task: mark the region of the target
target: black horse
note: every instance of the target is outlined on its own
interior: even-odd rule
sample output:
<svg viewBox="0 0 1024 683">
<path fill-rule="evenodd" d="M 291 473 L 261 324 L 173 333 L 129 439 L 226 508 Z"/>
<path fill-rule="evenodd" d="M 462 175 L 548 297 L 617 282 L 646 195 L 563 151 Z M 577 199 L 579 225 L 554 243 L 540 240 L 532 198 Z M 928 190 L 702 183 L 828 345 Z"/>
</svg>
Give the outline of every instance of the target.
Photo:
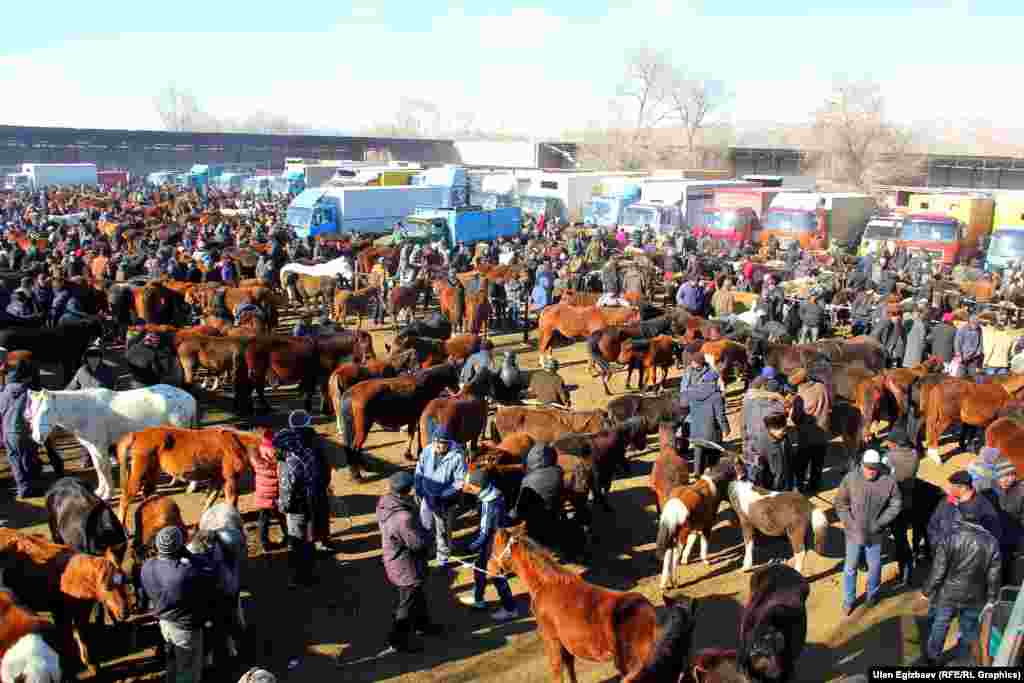
<svg viewBox="0 0 1024 683">
<path fill-rule="evenodd" d="M 414 321 L 402 329 L 397 336 L 398 338 L 411 337 L 422 337 L 440 340 L 444 340 L 452 337 L 452 324 L 447 317 L 440 313 L 436 313 L 427 321 Z"/>
<path fill-rule="evenodd" d="M 756 571 L 751 578 L 749 600 L 743 611 L 740 626 L 740 641 L 737 656 L 737 663 L 743 673 L 754 683 L 776 682 L 781 683 L 792 680 L 796 663 L 806 643 L 807 629 L 806 601 L 809 595 L 809 583 L 799 572 L 785 564 L 775 563 Z"/>
<path fill-rule="evenodd" d="M 75 477 L 65 477 L 58 480 L 51 486 L 46 495 L 49 527 L 54 542 L 69 546 L 79 552 L 96 556 L 105 556 L 120 567 L 127 548 L 127 535 L 123 526 L 110 506 L 96 495 L 85 483 Z"/>
<path fill-rule="evenodd" d="M 658 623 L 658 636 L 651 654 L 643 669 L 629 679 L 634 683 L 658 683 L 664 681 L 672 682 L 685 680 L 684 672 L 689 672 L 691 668 L 690 659 L 693 638 L 696 622 L 697 599 L 685 597 L 675 600 L 667 595 L 663 596 L 667 612 Z"/>
</svg>

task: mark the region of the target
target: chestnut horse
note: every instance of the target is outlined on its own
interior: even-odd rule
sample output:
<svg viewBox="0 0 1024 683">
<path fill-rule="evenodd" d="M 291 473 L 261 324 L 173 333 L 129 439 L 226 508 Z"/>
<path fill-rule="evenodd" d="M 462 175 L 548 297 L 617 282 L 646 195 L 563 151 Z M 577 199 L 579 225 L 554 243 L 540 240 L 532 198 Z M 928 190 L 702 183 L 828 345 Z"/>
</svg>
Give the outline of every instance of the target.
<svg viewBox="0 0 1024 683">
<path fill-rule="evenodd" d="M 538 351 L 541 355 L 550 353 L 552 342 L 555 331 L 570 339 L 588 336 L 600 330 L 611 326 L 640 321 L 640 310 L 632 307 L 577 307 L 564 304 L 557 304 L 552 306 L 545 307 L 541 313 L 538 325 L 539 333 L 539 342 Z"/>
<path fill-rule="evenodd" d="M 414 353 L 410 351 L 398 354 L 387 360 L 372 359 L 361 363 L 343 363 L 335 369 L 328 381 L 328 393 L 332 408 L 336 416 L 340 416 L 340 405 L 345 391 L 359 383 L 371 379 L 391 378 L 395 377 L 403 370 L 415 368 Z M 339 423 L 339 432 L 341 428 Z"/>
<path fill-rule="evenodd" d="M 159 471 L 190 482 L 213 481 L 214 486 L 205 503 L 203 511 L 209 508 L 220 492 L 220 485 L 228 503 L 237 508 L 239 478 L 251 469 L 251 459 L 257 456 L 261 437 L 257 434 L 219 427 L 194 430 L 169 427 L 154 427 L 124 435 L 117 443 L 116 450 L 121 473 L 122 492 L 119 515 L 123 523 L 126 518 L 129 504 L 141 490 L 145 496 L 155 491 Z"/>
<path fill-rule="evenodd" d="M 464 288 L 451 286 L 446 280 L 435 280 L 432 284 L 433 290 L 438 299 L 441 312 L 451 321 L 453 330 L 462 330 L 466 306 L 466 297 Z"/>
<path fill-rule="evenodd" d="M 657 635 L 657 621 L 654 606 L 640 593 L 608 590 L 586 582 L 560 565 L 549 552 L 527 536 L 524 524 L 513 528 L 499 529 L 495 532 L 492 552 L 487 569 L 489 573 L 504 575 L 513 571 L 526 586 L 531 598 L 531 607 L 548 659 L 552 680 L 561 682 L 563 669 L 567 670 L 570 681 L 576 682 L 575 658 L 598 662 L 612 661 L 620 674 L 631 680 L 643 670 L 654 654 Z"/>
<path fill-rule="evenodd" d="M 926 422 L 926 445 L 929 457 L 939 458 L 938 446 L 941 435 L 955 422 L 959 421 L 965 428 L 961 438 L 961 447 L 968 446 L 969 434 L 988 426 L 1011 400 L 1018 398 L 1024 387 L 1024 375 L 1011 375 L 992 379 L 992 383 L 978 384 L 971 380 L 951 378 L 927 384 L 922 390 L 921 398 Z"/>
<path fill-rule="evenodd" d="M 490 320 L 494 311 L 487 292 L 482 290 L 478 293 L 465 295 L 465 328 L 470 334 L 488 336 L 490 329 Z"/>
<path fill-rule="evenodd" d="M 985 442 L 987 446 L 998 448 L 1001 454 L 1011 462 L 1017 470 L 1018 476 L 1024 475 L 1024 429 L 1019 420 L 1011 417 L 1001 417 L 993 422 L 987 427 L 985 435 Z"/>
<path fill-rule="evenodd" d="M 0 589 L 0 657 L 23 636 L 32 633 L 39 633 L 49 630 L 50 622 L 48 618 L 38 615 L 20 604 L 16 597 L 10 590 Z"/>
<path fill-rule="evenodd" d="M 471 381 L 456 394 L 450 397 L 440 397 L 432 399 L 424 408 L 419 420 L 419 435 L 416 454 L 412 457 L 418 459 L 420 450 L 424 449 L 437 428 L 442 428 L 457 442 L 470 444 L 470 452 L 475 452 L 478 439 L 486 427 L 488 414 L 488 404 L 486 398 L 489 393 L 493 374 L 485 370 L 476 374 Z"/>
<path fill-rule="evenodd" d="M 630 389 L 630 381 L 634 368 L 639 372 L 638 388 L 642 393 L 648 384 L 657 384 L 659 394 L 664 388 L 664 384 L 674 361 L 681 356 L 681 348 L 671 336 L 662 335 L 649 340 L 633 339 L 627 339 L 622 343 L 620 353 L 619 362 L 627 366 L 626 389 Z M 659 368 L 663 371 L 661 382 L 656 381 Z"/>
<path fill-rule="evenodd" d="M 584 433 L 601 431 L 610 424 L 605 411 L 572 411 L 555 408 L 504 406 L 499 406 L 494 416 L 492 425 L 499 437 L 518 432 L 526 433 L 536 440 L 550 443 L 555 441 L 566 433 Z"/>
<path fill-rule="evenodd" d="M 749 359 L 746 347 L 741 343 L 728 339 L 718 339 L 720 340 L 705 341 L 700 348 L 700 352 L 711 367 L 719 373 L 722 388 L 724 392 L 734 373 L 744 384 L 742 391 L 746 391 L 749 383 L 750 371 Z"/>
<path fill-rule="evenodd" d="M 354 291 L 340 290 L 335 291 L 333 306 L 333 319 L 344 324 L 349 314 L 354 314 L 357 320 L 356 329 L 361 329 L 363 318 L 369 316 L 370 303 L 377 301 L 377 287 L 370 287 Z"/>
<path fill-rule="evenodd" d="M 659 452 L 649 476 L 649 485 L 655 496 L 656 510 L 659 516 L 671 493 L 676 488 L 688 485 L 690 476 L 690 472 L 687 462 L 678 451 L 675 446 L 675 423 L 670 421 L 662 421 L 659 425 Z"/>
<path fill-rule="evenodd" d="M 482 338 L 474 334 L 463 334 L 443 340 L 430 338 L 400 335 L 395 339 L 396 352 L 415 350 L 417 363 L 423 368 L 429 368 L 453 360 L 462 363 L 471 355 L 479 351 Z"/>
<path fill-rule="evenodd" d="M 411 446 L 418 430 L 419 418 L 428 402 L 439 396 L 446 388 L 455 391 L 458 387 L 459 368 L 453 364 L 447 363 L 414 374 L 390 379 L 372 379 L 359 383 L 344 393 L 338 418 L 339 426 L 339 435 L 346 450 L 353 477 L 356 481 L 363 481 L 362 470 L 364 463 L 362 450 L 370 430 L 375 422 L 391 432 L 407 426 L 409 433 L 406 456 L 411 459 Z"/>
</svg>

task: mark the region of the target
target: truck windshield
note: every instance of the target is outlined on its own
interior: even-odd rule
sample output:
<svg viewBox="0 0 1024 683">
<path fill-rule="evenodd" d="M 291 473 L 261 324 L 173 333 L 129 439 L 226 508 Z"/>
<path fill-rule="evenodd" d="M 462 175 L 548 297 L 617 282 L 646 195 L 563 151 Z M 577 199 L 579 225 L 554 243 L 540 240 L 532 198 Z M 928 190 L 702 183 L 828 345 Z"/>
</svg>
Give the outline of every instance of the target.
<svg viewBox="0 0 1024 683">
<path fill-rule="evenodd" d="M 521 204 L 522 211 L 532 214 L 538 214 L 545 211 L 547 207 L 546 197 L 524 197 Z"/>
<path fill-rule="evenodd" d="M 287 225 L 305 228 L 309 229 L 311 221 L 313 209 L 304 207 L 290 207 L 287 212 Z"/>
<path fill-rule="evenodd" d="M 929 241 L 952 242 L 958 240 L 957 227 L 955 223 L 921 220 L 910 220 L 904 223 L 901 234 L 901 239 L 905 241 Z"/>
<path fill-rule="evenodd" d="M 603 199 L 593 199 L 591 203 L 591 208 L 595 222 L 615 222 L 615 214 L 616 203 L 611 200 Z"/>
<path fill-rule="evenodd" d="M 897 240 L 900 233 L 900 228 L 899 224 L 873 224 L 869 223 L 866 227 L 862 240 Z"/>
<path fill-rule="evenodd" d="M 766 213 L 764 224 L 765 229 L 787 233 L 813 233 L 817 228 L 816 216 L 810 212 L 796 211 L 770 210 Z"/>
<path fill-rule="evenodd" d="M 432 229 L 432 222 L 419 219 L 415 219 L 409 218 L 403 226 L 402 233 L 403 237 L 410 238 L 424 239 L 430 236 Z"/>
<path fill-rule="evenodd" d="M 654 226 L 658 225 L 658 216 L 656 210 L 652 208 L 629 207 L 625 210 L 622 221 L 623 225 L 642 227 L 648 225 Z"/>
<path fill-rule="evenodd" d="M 997 231 L 993 236 L 989 246 L 989 250 L 994 256 L 1015 258 L 1024 257 L 1024 230 L 1010 230 L 1008 231 Z"/>
</svg>

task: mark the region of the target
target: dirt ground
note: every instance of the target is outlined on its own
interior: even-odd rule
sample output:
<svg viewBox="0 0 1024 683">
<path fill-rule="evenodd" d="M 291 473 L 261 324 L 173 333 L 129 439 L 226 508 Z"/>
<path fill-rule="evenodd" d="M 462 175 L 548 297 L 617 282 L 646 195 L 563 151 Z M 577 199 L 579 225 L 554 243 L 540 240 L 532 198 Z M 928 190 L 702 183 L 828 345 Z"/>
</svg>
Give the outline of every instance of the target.
<svg viewBox="0 0 1024 683">
<path fill-rule="evenodd" d="M 305 592 L 286 589 L 286 559 L 283 552 L 260 553 L 250 494 L 240 500 L 248 528 L 250 556 L 243 579 L 251 635 L 236 670 L 218 672 L 213 680 L 233 683 L 247 667 L 261 665 L 275 672 L 281 681 L 494 681 L 549 681 L 546 660 L 531 617 L 524 587 L 514 578 L 511 584 L 523 617 L 502 625 L 459 604 L 458 597 L 472 591 L 471 570 L 431 570 L 427 586 L 431 615 L 448 629 L 444 637 L 425 640 L 425 653 L 374 657 L 384 646 L 394 594 L 383 573 L 374 507 L 390 473 L 409 464 L 403 457 L 406 434 L 374 430 L 367 442 L 377 470 L 371 483 L 353 484 L 346 468 L 334 471 L 333 487 L 348 514 L 333 520 L 333 537 L 341 542 L 341 553 L 318 555 L 319 587 Z M 805 568 L 811 581 L 808 644 L 798 664 L 799 681 L 833 681 L 881 665 L 907 664 L 919 655 L 919 617 L 926 607 L 913 591 L 884 590 L 883 601 L 871 611 L 861 607 L 848 619 L 841 616 L 843 534 L 833 513 L 825 557 L 809 552 Z M 614 513 L 595 511 L 598 534 L 590 566 L 577 567 L 587 581 L 612 589 L 639 591 L 659 607 L 658 565 L 653 554 L 657 520 L 647 480 L 656 452 L 656 436 L 651 437 L 649 450 L 633 458 L 631 476 L 616 480 L 610 498 Z M 748 594 L 749 576 L 741 572 L 742 542 L 734 517 L 725 504 L 710 544 L 710 568 L 697 561 L 683 568 L 678 592 L 699 599 L 695 648 L 736 646 L 740 606 Z M 124 630 L 107 628 L 91 636 L 103 668 L 100 681 L 158 680 L 161 666 L 154 658 L 155 629 L 144 631 L 137 640 Z M 579 385 L 572 396 L 578 409 L 604 408 L 608 401 L 599 382 L 587 374 L 585 344 L 578 342 L 555 350 L 567 383 Z M 47 534 L 43 498 L 17 503 L 9 493 L 0 502 L 0 524 Z M 280 426 L 301 400 L 286 388 L 272 392 L 273 414 L 257 416 L 253 423 Z M 493 337 L 498 351 L 516 351 L 523 369 L 537 368 L 536 347 L 523 345 L 521 332 Z M 826 492 L 813 501 L 828 510 L 841 476 L 839 447 L 835 443 L 825 470 Z M 786 541 L 759 537 L 755 547 L 755 565 L 792 555 Z M 95 474 L 79 470 L 81 448 L 64 434 L 59 442 L 69 473 L 95 481 Z M 922 461 L 920 477 L 939 483 L 968 460 L 962 454 L 941 467 L 930 461 Z M 580 681 L 618 680 L 611 663 L 578 662 Z M 174 491 L 188 522 L 197 521 L 204 494 Z M 223 408 L 230 404 L 222 396 L 206 409 L 204 425 L 236 422 Z M 728 409 L 734 435 L 739 433 L 740 385 L 729 390 Z M 390 328 L 371 328 L 378 354 L 394 335 Z M 329 440 L 336 438 L 333 418 L 318 418 L 316 428 Z M 471 534 L 477 515 L 464 515 L 459 522 L 460 536 Z M 897 569 L 888 552 L 882 580 L 891 584 Z M 616 395 L 625 394 L 621 372 L 610 383 Z M 59 378 L 47 375 L 46 385 L 57 388 Z M 861 572 L 858 590 L 864 592 L 867 577 Z M 669 385 L 678 383 L 678 371 L 673 369 Z M 4 462 L 5 485 L 13 484 Z M 924 580 L 919 569 L 915 585 Z M 497 599 L 490 587 L 487 599 Z"/>
</svg>

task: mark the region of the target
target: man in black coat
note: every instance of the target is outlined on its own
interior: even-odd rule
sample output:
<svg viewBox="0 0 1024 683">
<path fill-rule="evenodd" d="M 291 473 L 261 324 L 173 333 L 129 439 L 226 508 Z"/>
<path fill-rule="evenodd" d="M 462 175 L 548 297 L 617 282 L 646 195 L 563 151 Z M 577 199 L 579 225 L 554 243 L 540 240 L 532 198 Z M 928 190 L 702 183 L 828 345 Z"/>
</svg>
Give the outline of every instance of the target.
<svg viewBox="0 0 1024 683">
<path fill-rule="evenodd" d="M 960 657 L 970 653 L 978 657 L 980 617 L 985 604 L 995 604 L 1001 584 L 1001 555 L 997 539 L 982 526 L 980 518 L 971 510 L 963 510 L 960 519 L 954 523 L 951 535 L 937 547 L 931 573 L 922 590 L 924 597 L 930 601 L 928 616 L 929 634 L 924 662 L 926 666 L 936 666 L 943 651 L 947 633 L 953 619 L 958 618 L 960 632 L 957 650 Z"/>
<path fill-rule="evenodd" d="M 931 346 L 931 354 L 939 357 L 947 364 L 953 359 L 954 353 L 954 341 L 956 333 L 956 328 L 952 323 L 953 317 L 952 313 L 946 312 L 942 318 L 942 322 L 932 327 L 928 334 L 927 339 Z"/>
</svg>

